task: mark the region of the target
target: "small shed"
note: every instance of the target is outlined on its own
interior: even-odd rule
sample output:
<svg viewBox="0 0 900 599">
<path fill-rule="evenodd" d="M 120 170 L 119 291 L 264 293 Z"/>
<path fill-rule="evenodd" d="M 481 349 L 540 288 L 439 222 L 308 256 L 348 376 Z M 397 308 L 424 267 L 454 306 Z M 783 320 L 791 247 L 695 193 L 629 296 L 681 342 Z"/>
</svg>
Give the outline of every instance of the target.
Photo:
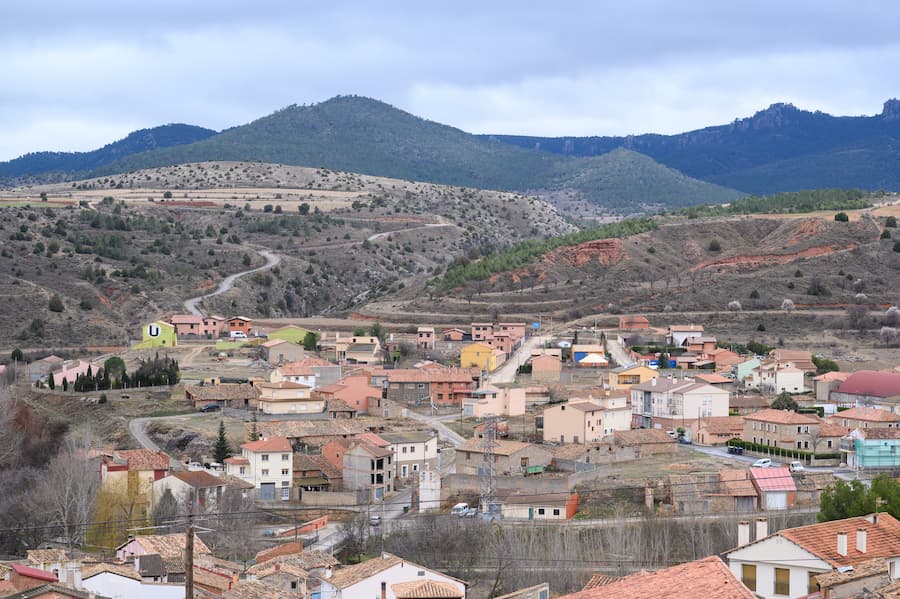
<svg viewBox="0 0 900 599">
<path fill-rule="evenodd" d="M 767 510 L 780 510 L 795 506 L 797 489 L 788 467 L 778 467 L 776 468 L 751 468 L 751 479 L 759 494 L 760 500 L 760 507 Z"/>
</svg>

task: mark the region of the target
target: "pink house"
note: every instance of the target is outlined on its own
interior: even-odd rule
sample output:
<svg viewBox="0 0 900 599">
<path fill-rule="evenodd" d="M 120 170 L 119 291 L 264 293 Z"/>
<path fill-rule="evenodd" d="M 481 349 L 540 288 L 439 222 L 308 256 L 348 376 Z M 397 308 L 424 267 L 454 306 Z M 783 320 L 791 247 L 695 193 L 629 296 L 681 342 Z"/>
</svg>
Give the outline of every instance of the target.
<svg viewBox="0 0 900 599">
<path fill-rule="evenodd" d="M 49 375 L 53 377 L 55 387 L 60 388 L 63 386 L 63 378 L 70 384 L 74 383 L 79 375 L 86 375 L 88 370 L 92 369 L 92 374 L 96 374 L 98 366 L 94 366 L 89 362 L 80 360 L 64 361 L 59 370 L 52 371 Z"/>
<path fill-rule="evenodd" d="M 221 335 L 225 327 L 226 321 L 224 317 L 213 315 L 204 317 L 187 314 L 177 314 L 170 317 L 169 321 L 175 328 L 176 335 L 179 337 L 190 336 L 217 338 Z"/>
<path fill-rule="evenodd" d="M 471 325 L 471 336 L 473 342 L 481 342 L 489 340 L 493 338 L 493 324 L 484 322 L 473 322 Z"/>
</svg>

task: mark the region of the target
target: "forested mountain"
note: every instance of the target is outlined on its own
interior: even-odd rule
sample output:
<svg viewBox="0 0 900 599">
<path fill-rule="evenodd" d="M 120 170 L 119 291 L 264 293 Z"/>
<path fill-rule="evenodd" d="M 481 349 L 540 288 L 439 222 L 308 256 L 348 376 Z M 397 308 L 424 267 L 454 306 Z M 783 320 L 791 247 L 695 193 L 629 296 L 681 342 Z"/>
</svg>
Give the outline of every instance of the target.
<svg viewBox="0 0 900 599">
<path fill-rule="evenodd" d="M 752 193 L 763 193 L 818 188 L 900 189 L 900 100 L 886 101 L 882 112 L 876 116 L 839 117 L 801 110 L 790 104 L 774 104 L 750 117 L 736 120 L 732 123 L 674 135 L 649 134 L 623 137 L 569 137 L 551 138 L 494 135 L 485 137 L 520 147 L 561 155 L 580 156 L 602 155 L 616 148 L 626 148 L 646 155 L 689 176 Z"/>
<path fill-rule="evenodd" d="M 109 144 L 97 150 L 86 152 L 36 152 L 27 154 L 7 162 L 0 162 L 0 179 L 8 179 L 27 176 L 38 177 L 52 174 L 59 177 L 87 172 L 101 167 L 129 155 L 147 151 L 152 149 L 192 143 L 215 135 L 216 131 L 191 125 L 181 124 L 171 124 L 135 131 L 123 139 Z"/>
</svg>

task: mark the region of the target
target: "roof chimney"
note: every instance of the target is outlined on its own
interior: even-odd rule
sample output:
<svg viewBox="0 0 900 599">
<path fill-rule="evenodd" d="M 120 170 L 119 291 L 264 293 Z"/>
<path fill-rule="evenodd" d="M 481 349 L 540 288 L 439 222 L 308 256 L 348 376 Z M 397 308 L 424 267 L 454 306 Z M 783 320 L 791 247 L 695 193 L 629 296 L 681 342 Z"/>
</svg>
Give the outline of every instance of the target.
<svg viewBox="0 0 900 599">
<path fill-rule="evenodd" d="M 750 525 L 749 521 L 743 520 L 738 523 L 738 548 L 749 544 L 750 538 Z"/>
<path fill-rule="evenodd" d="M 867 532 L 865 528 L 859 528 L 857 531 L 856 546 L 857 550 L 861 553 L 866 553 L 867 549 Z"/>
<path fill-rule="evenodd" d="M 759 540 L 768 536 L 768 519 L 765 517 L 761 517 L 756 519 L 756 540 Z"/>
<path fill-rule="evenodd" d="M 847 532 L 837 532 L 837 553 L 842 556 L 847 557 Z"/>
</svg>

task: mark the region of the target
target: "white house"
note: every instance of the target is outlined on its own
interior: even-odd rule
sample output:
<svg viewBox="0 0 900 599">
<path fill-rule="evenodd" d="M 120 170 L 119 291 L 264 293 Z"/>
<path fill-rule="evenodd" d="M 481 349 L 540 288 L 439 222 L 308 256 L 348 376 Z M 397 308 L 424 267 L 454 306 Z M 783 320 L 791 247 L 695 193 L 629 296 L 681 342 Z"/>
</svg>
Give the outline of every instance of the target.
<svg viewBox="0 0 900 599">
<path fill-rule="evenodd" d="M 768 536 L 766 518 L 757 519 L 756 541 L 750 543 L 750 522 L 744 521 L 739 526 L 739 547 L 724 554 L 731 572 L 761 598 L 770 599 L 803 597 L 818 590 L 814 576 L 843 567 L 857 565 L 875 558 L 887 559 L 890 576 L 894 579 L 900 572 L 900 522 L 886 513 L 882 513 L 786 529 Z"/>
<path fill-rule="evenodd" d="M 670 344 L 676 347 L 681 347 L 687 339 L 703 336 L 704 328 L 702 325 L 672 325 L 668 327 L 667 340 L 669 340 Z"/>
<path fill-rule="evenodd" d="M 205 471 L 199 470 L 195 471 L 176 471 L 167 476 L 155 481 L 152 487 L 152 503 L 154 507 L 164 494 L 166 490 L 170 491 L 175 499 L 182 505 L 188 507 L 192 513 L 197 513 L 215 510 L 220 503 L 227 484 L 224 480 Z"/>
<path fill-rule="evenodd" d="M 686 429 L 693 439 L 698 431 L 698 419 L 704 418 L 729 416 L 729 391 L 704 383 L 698 383 L 689 378 L 681 379 L 669 377 L 655 379 L 631 386 L 630 390 L 633 415 L 633 426 L 640 428 L 660 428 L 668 430 Z"/>
<path fill-rule="evenodd" d="M 81 588 L 101 596 L 113 599 L 183 599 L 185 595 L 185 585 L 181 583 L 143 583 L 140 576 L 131 566 L 124 565 L 101 564 L 84 572 Z"/>
<path fill-rule="evenodd" d="M 397 556 L 385 553 L 371 560 L 339 569 L 329 578 L 321 579 L 320 596 L 324 599 L 353 599 L 357 598 L 404 599 L 416 597 L 438 597 L 452 599 L 465 599 L 467 584 L 460 580 L 403 559 Z"/>
<path fill-rule="evenodd" d="M 604 397 L 573 398 L 564 403 L 547 407 L 543 412 L 543 442 L 548 443 L 593 443 L 616 431 L 631 429 L 632 414 L 626 393 L 614 393 Z"/>
<path fill-rule="evenodd" d="M 279 366 L 272 371 L 269 376 L 269 382 L 273 383 L 288 382 L 295 383 L 306 386 L 310 388 L 315 388 L 317 384 L 317 374 L 307 363 L 305 359 L 297 362 L 292 362 Z"/>
<path fill-rule="evenodd" d="M 438 438 L 432 431 L 409 431 L 411 432 L 379 433 L 379 437 L 389 443 L 388 449 L 394 453 L 393 458 L 397 478 L 405 479 L 421 471 L 437 469 L 438 461 Z"/>
<path fill-rule="evenodd" d="M 804 372 L 789 363 L 782 363 L 771 361 L 765 361 L 752 370 L 749 376 L 744 382 L 746 387 L 759 390 L 764 393 L 778 394 L 783 392 L 794 393 L 803 393 L 805 389 L 804 378 Z"/>
<path fill-rule="evenodd" d="M 241 456 L 228 458 L 225 462 L 226 474 L 235 476 L 253 484 L 258 490 L 258 499 L 271 501 L 277 499 L 286 500 L 290 499 L 292 483 L 292 448 L 289 440 L 285 437 L 274 437 L 246 443 L 241 445 Z"/>
</svg>

